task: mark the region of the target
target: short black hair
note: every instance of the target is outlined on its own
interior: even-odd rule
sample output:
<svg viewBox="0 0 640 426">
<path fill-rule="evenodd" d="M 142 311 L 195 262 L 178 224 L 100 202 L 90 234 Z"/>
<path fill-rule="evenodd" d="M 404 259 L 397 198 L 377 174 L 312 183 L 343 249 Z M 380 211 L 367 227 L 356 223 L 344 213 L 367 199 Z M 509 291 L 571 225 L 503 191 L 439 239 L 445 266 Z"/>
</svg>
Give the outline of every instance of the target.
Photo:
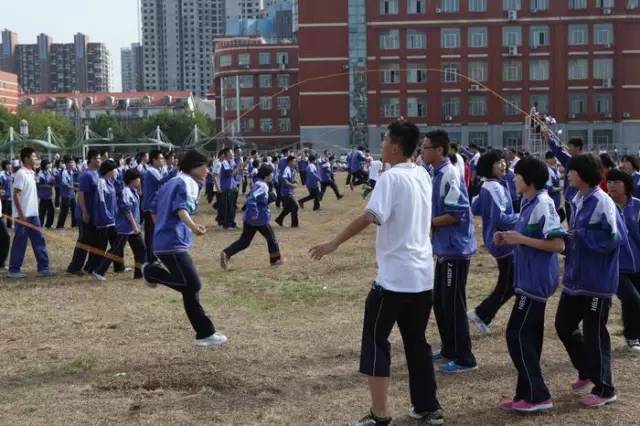
<svg viewBox="0 0 640 426">
<path fill-rule="evenodd" d="M 70 162 L 74 162 L 74 160 L 71 156 L 67 155 L 66 154 L 63 158 L 63 161 L 65 164 Z"/>
<path fill-rule="evenodd" d="M 30 147 L 24 147 L 20 152 L 20 160 L 23 161 L 24 161 L 25 158 L 30 157 L 31 157 L 32 154 L 36 152 L 34 148 Z"/>
<path fill-rule="evenodd" d="M 459 146 L 457 142 L 452 142 L 454 143 L 450 143 L 450 150 L 454 153 L 458 153 L 459 151 Z"/>
<path fill-rule="evenodd" d="M 552 159 L 556 158 L 553 152 L 551 151 L 547 151 L 545 154 L 545 159 Z"/>
<path fill-rule="evenodd" d="M 289 151 L 289 149 L 287 148 L 285 148 L 281 150 L 281 154 L 284 155 L 288 155 Z"/>
<path fill-rule="evenodd" d="M 583 149 L 584 145 L 583 139 L 580 137 L 572 137 L 568 142 L 568 144 L 573 146 L 581 150 Z"/>
<path fill-rule="evenodd" d="M 495 163 L 505 159 L 504 151 L 499 150 L 490 150 L 479 158 L 477 165 L 476 170 L 477 175 L 489 179 L 496 178 L 493 173 L 493 167 Z"/>
<path fill-rule="evenodd" d="M 47 159 L 43 159 L 40 164 L 41 171 L 42 170 L 44 170 L 50 163 L 51 162 Z"/>
<path fill-rule="evenodd" d="M 195 168 L 208 164 L 208 159 L 206 155 L 195 149 L 193 149 L 186 152 L 179 162 L 179 169 L 183 172 L 188 174 Z"/>
<path fill-rule="evenodd" d="M 545 186 L 548 180 L 549 176 L 548 166 L 542 161 L 532 156 L 528 156 L 518 161 L 514 169 L 514 173 L 520 175 L 527 185 L 533 185 L 538 190 L 542 190 Z"/>
<path fill-rule="evenodd" d="M 257 154 L 257 150 L 252 150 L 250 154 L 252 156 Z"/>
<path fill-rule="evenodd" d="M 223 148 L 221 152 L 223 156 L 228 154 L 232 152 L 232 149 L 228 147 L 224 148 Z"/>
<path fill-rule="evenodd" d="M 599 184 L 602 179 L 602 163 L 599 157 L 592 154 L 580 154 L 572 157 L 567 164 L 567 170 L 572 170 L 578 173 L 579 177 L 590 186 L 594 187 Z"/>
<path fill-rule="evenodd" d="M 99 151 L 95 149 L 91 149 L 89 150 L 88 151 L 86 157 L 87 162 L 91 162 L 94 159 L 100 155 Z"/>
<path fill-rule="evenodd" d="M 308 161 L 311 163 L 315 162 L 316 160 L 316 156 L 313 154 L 312 154 L 308 157 Z"/>
<path fill-rule="evenodd" d="M 292 155 L 289 155 L 286 160 L 287 164 L 297 159 L 296 158 L 296 157 Z"/>
<path fill-rule="evenodd" d="M 611 169 L 615 168 L 615 164 L 614 162 L 608 153 L 601 153 L 599 156 L 602 163 L 603 167 L 607 169 Z"/>
<path fill-rule="evenodd" d="M 633 189 L 633 181 L 632 176 L 618 169 L 613 169 L 608 172 L 607 179 L 609 181 L 620 181 L 624 183 L 626 195 L 631 196 Z"/>
<path fill-rule="evenodd" d="M 2 163 L 2 170 L 4 170 L 8 167 L 6 166 L 11 166 L 11 162 L 7 160 L 3 160 Z"/>
<path fill-rule="evenodd" d="M 406 158 L 410 158 L 415 152 L 418 146 L 420 134 L 416 125 L 410 121 L 400 120 L 396 120 L 388 125 L 388 133 L 392 144 L 401 146 L 403 156 Z"/>
<path fill-rule="evenodd" d="M 128 169 L 124 174 L 124 182 L 127 186 L 128 185 L 133 181 L 136 179 L 142 178 L 140 173 L 137 169 L 133 168 L 132 169 Z"/>
<path fill-rule="evenodd" d="M 103 176 L 110 172 L 111 171 L 116 169 L 117 167 L 115 161 L 111 160 L 107 160 L 103 162 L 102 162 L 99 168 L 99 175 Z"/>
<path fill-rule="evenodd" d="M 155 149 L 157 150 L 152 150 L 149 154 L 149 159 L 150 161 L 157 160 L 160 155 L 163 155 L 162 151 Z"/>
<path fill-rule="evenodd" d="M 264 179 L 273 173 L 274 171 L 273 167 L 268 164 L 262 164 L 258 170 L 257 177 L 261 179 Z"/>
<path fill-rule="evenodd" d="M 640 161 L 637 156 L 631 155 L 626 155 L 622 157 L 622 162 L 629 161 L 635 171 L 639 171 L 640 169 Z"/>
<path fill-rule="evenodd" d="M 439 129 L 428 132 L 425 137 L 430 140 L 433 148 L 442 148 L 444 157 L 449 155 L 450 141 L 448 133 L 445 130 Z"/>
<path fill-rule="evenodd" d="M 335 156 L 331 155 L 332 156 L 329 156 L 328 160 L 331 161 L 335 161 Z"/>
</svg>

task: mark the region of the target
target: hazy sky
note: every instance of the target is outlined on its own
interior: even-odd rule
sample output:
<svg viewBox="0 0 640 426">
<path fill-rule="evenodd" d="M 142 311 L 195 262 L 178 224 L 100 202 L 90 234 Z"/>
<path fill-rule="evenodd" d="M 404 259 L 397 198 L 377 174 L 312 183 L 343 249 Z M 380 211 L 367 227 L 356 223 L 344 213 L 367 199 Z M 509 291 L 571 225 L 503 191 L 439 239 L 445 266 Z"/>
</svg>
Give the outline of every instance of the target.
<svg viewBox="0 0 640 426">
<path fill-rule="evenodd" d="M 137 10 L 137 0 L 20 0 L 16 1 L 0 0 L 0 30 L 7 28 L 18 33 L 19 43 L 34 44 L 38 34 L 45 33 L 51 36 L 56 43 L 73 43 L 73 35 L 79 32 L 87 34 L 90 42 L 100 42 L 105 43 L 111 55 L 112 75 L 112 90 L 121 91 L 120 49 L 138 41 Z"/>
</svg>

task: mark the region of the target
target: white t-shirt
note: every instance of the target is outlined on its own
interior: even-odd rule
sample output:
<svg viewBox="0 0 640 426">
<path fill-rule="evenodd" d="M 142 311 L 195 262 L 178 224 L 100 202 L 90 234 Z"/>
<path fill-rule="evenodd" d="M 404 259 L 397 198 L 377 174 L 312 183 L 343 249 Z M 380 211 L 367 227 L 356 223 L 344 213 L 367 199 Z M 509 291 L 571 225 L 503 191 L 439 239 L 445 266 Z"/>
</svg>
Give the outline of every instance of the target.
<svg viewBox="0 0 640 426">
<path fill-rule="evenodd" d="M 38 200 L 35 176 L 35 172 L 24 167 L 22 167 L 14 174 L 14 179 L 13 188 L 20 190 L 20 198 L 22 210 L 25 218 L 35 217 L 39 215 L 38 210 Z M 14 199 L 13 203 L 13 217 L 18 217 L 18 213 Z"/>
<path fill-rule="evenodd" d="M 376 283 L 390 292 L 418 293 L 433 289 L 434 270 L 430 237 L 432 201 L 432 184 L 430 174 L 422 167 L 408 163 L 401 163 L 382 174 L 373 191 L 367 210 L 375 216 L 378 226 L 376 244 L 376 257 L 378 268 Z"/>
<path fill-rule="evenodd" d="M 382 169 L 383 165 L 381 161 L 379 160 L 372 160 L 370 164 L 369 173 L 369 179 L 372 180 L 377 181 L 380 177 L 380 173 Z"/>
<path fill-rule="evenodd" d="M 455 165 L 462 182 L 465 182 L 465 166 L 463 157 L 458 153 L 455 153 L 457 161 Z"/>
</svg>

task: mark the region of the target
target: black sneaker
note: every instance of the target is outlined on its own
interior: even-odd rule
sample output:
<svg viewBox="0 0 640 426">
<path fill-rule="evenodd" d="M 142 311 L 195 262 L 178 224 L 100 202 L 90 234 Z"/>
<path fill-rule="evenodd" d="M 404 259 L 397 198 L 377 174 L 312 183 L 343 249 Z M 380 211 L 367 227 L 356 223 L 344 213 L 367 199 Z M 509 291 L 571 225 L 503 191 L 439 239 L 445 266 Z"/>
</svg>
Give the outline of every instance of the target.
<svg viewBox="0 0 640 426">
<path fill-rule="evenodd" d="M 389 418 L 380 418 L 374 415 L 371 410 L 366 416 L 359 420 L 354 422 L 350 422 L 348 426 L 393 426 L 392 418 L 388 417 Z"/>
<path fill-rule="evenodd" d="M 443 410 L 439 409 L 432 412 L 416 412 L 415 409 L 412 409 L 409 414 L 410 417 L 419 420 L 421 424 L 430 425 L 443 425 L 444 421 Z"/>
</svg>

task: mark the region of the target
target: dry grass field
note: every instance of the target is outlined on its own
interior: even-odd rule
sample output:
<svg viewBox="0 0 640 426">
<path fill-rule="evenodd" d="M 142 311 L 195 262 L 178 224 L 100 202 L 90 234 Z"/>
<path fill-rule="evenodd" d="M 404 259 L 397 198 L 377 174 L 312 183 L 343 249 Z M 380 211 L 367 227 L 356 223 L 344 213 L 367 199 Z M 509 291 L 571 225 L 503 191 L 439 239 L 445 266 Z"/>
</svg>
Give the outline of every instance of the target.
<svg viewBox="0 0 640 426">
<path fill-rule="evenodd" d="M 166 288 L 150 289 L 128 276 L 108 274 L 106 283 L 65 275 L 50 279 L 33 279 L 34 257 L 28 252 L 26 263 L 30 278 L 16 282 L 0 276 L 0 425 L 61 424 L 341 424 L 361 416 L 370 407 L 365 378 L 357 373 L 364 298 L 375 275 L 374 227 L 319 263 L 308 260 L 307 249 L 335 234 L 365 205 L 358 192 L 350 193 L 339 203 L 328 193 L 321 212 L 302 211 L 300 229 L 275 229 L 288 264 L 278 269 L 269 268 L 265 242 L 258 234 L 253 247 L 233 258 L 231 271 L 223 272 L 218 265 L 218 253 L 240 233 L 215 229 L 210 207 L 203 205 L 197 219 L 208 226 L 209 232 L 197 241 L 192 252 L 203 281 L 202 302 L 219 330 L 230 338 L 226 346 L 198 351 L 193 345 L 194 335 L 184 313 L 180 295 Z M 549 414 L 530 417 L 501 412 L 494 406 L 513 395 L 516 374 L 507 353 L 503 330 L 512 305 L 505 306 L 492 325 L 493 336 L 473 339 L 480 370 L 461 376 L 438 376 L 439 394 L 448 424 L 490 425 L 497 424 L 640 424 L 638 360 L 626 351 L 621 331 L 619 303 L 616 299 L 609 323 L 614 349 L 614 373 L 620 402 L 594 412 L 580 408 L 568 388 L 575 374 L 552 326 L 558 295 L 549 304 L 542 366 L 556 406 Z M 396 423 L 410 425 L 407 370 L 398 332 L 392 334 L 393 374 L 390 402 Z M 469 302 L 474 307 L 492 288 L 497 274 L 493 260 L 483 248 L 473 260 L 468 284 Z M 75 240 L 75 231 L 51 232 L 47 237 L 53 265 L 61 270 L 67 266 Z M 432 315 L 427 337 L 436 350 L 440 344 Z"/>
</svg>

